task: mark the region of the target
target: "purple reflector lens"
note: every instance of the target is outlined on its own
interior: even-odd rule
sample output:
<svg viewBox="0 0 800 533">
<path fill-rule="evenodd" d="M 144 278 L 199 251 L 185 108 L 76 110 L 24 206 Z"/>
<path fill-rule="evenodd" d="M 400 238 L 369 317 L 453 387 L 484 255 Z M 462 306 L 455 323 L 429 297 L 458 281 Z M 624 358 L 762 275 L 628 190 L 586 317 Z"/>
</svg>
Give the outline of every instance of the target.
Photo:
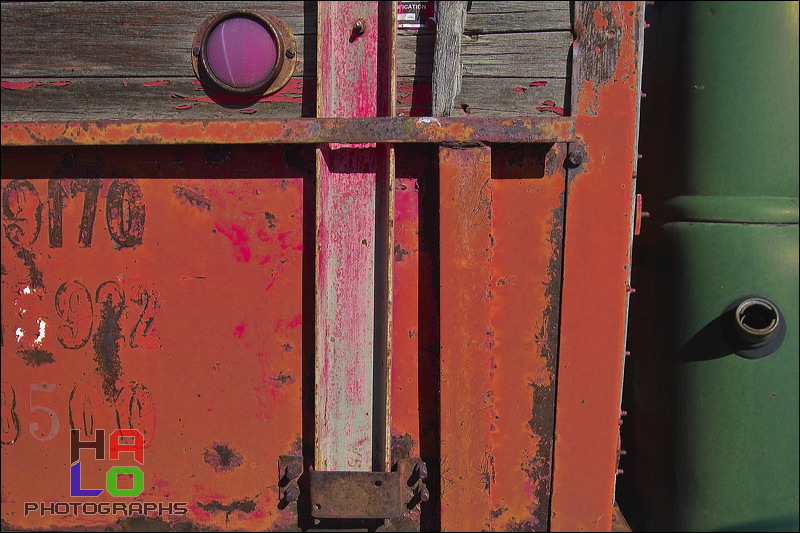
<svg viewBox="0 0 800 533">
<path fill-rule="evenodd" d="M 277 62 L 277 45 L 272 35 L 263 25 L 252 19 L 243 17 L 235 17 L 224 20 L 213 29 L 207 41 L 207 50 L 208 66 L 218 78 L 228 85 L 238 88 L 246 88 L 257 84 L 269 76 Z"/>
</svg>

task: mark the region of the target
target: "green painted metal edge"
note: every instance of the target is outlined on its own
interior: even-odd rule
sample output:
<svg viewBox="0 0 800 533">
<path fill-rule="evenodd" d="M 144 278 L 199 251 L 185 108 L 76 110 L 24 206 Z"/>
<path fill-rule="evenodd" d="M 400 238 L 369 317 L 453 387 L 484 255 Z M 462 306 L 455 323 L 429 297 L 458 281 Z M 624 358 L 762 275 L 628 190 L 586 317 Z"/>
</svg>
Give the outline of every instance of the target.
<svg viewBox="0 0 800 533">
<path fill-rule="evenodd" d="M 664 202 L 665 214 L 669 220 L 712 222 L 754 223 L 797 224 L 800 220 L 800 211 L 797 198 L 775 197 L 715 196 L 679 196 Z"/>
</svg>

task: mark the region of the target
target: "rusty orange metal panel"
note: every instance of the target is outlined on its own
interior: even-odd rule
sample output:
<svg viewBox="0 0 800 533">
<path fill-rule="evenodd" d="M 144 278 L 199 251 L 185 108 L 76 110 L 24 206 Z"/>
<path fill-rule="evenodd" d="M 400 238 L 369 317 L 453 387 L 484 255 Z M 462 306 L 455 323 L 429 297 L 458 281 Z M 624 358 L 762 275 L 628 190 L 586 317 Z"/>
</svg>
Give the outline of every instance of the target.
<svg viewBox="0 0 800 533">
<path fill-rule="evenodd" d="M 610 531 L 613 512 L 621 394 L 630 271 L 635 168 L 644 2 L 576 2 L 573 86 L 573 104 L 578 142 L 569 146 L 574 167 L 568 181 L 566 215 L 555 450 L 551 524 L 554 531 Z"/>
<path fill-rule="evenodd" d="M 489 507 L 489 427 L 491 422 L 487 396 L 490 364 L 489 307 L 491 228 L 491 149 L 486 146 L 461 148 L 441 147 L 439 153 L 440 192 L 441 360 L 441 526 L 443 530 L 476 531 L 483 529 Z"/>
<path fill-rule="evenodd" d="M 258 172 L 273 179 L 216 180 L 131 178 L 119 166 L 120 178 L 75 178 L 25 179 L 36 172 L 18 168 L 17 178 L 3 179 L 2 376 L 16 401 L 4 406 L 4 420 L 15 420 L 18 434 L 3 445 L 4 523 L 27 529 L 146 524 L 124 514 L 104 515 L 87 508 L 62 514 L 25 510 L 26 502 L 46 504 L 87 501 L 71 497 L 70 429 L 78 429 L 81 440 L 94 439 L 102 428 L 108 436 L 116 427 L 139 429 L 146 435 L 143 462 L 144 492 L 124 504 L 161 503 L 174 506 L 164 517 L 176 523 L 191 522 L 222 529 L 277 528 L 288 521 L 277 509 L 277 456 L 301 452 L 303 319 L 301 294 L 303 234 L 302 179 L 289 168 L 285 174 L 261 168 Z M 108 495 L 106 472 L 113 466 L 137 466 L 125 453 L 120 461 L 94 460 L 90 450 L 81 452 L 81 488 L 107 490 L 89 503 L 121 503 Z M 82 176 L 97 175 L 84 168 Z"/>
<path fill-rule="evenodd" d="M 511 146 L 497 145 L 489 147 L 440 148 L 441 344 L 441 452 L 442 530 L 523 530 L 544 531 L 548 530 L 555 394 L 555 377 L 565 181 L 563 145 Z"/>
<path fill-rule="evenodd" d="M 18 421 L 21 434 L 3 446 L 3 523 L 26 530 L 53 527 L 207 527 L 220 530 L 289 529 L 311 525 L 293 505 L 282 507 L 278 500 L 278 457 L 285 454 L 313 457 L 313 338 L 314 276 L 314 214 L 314 147 L 225 146 L 71 147 L 5 148 L 2 155 L 2 190 L 7 191 L 9 212 L 3 213 L 2 256 L 3 393 L 14 405 L 4 404 L 4 423 Z M 392 460 L 424 456 L 436 473 L 438 331 L 435 229 L 435 147 L 404 149 L 398 159 L 394 292 L 396 358 L 393 368 Z M 145 493 L 136 502 L 190 503 L 187 514 L 169 516 L 148 510 L 145 517 L 115 513 L 111 516 L 24 516 L 24 502 L 80 502 L 69 497 L 69 429 L 90 423 L 97 429 L 115 429 L 132 404 L 141 421 L 132 424 L 153 431 L 153 441 L 144 451 Z M 115 179 L 140 186 L 146 214 L 141 244 L 122 246 L 108 232 L 108 194 Z M 114 316 L 123 291 L 127 305 L 117 321 L 123 335 L 118 351 L 111 344 L 94 346 L 108 296 Z M 92 336 L 82 348 L 66 349 L 59 338 L 72 347 L 90 327 L 73 316 L 74 336 L 56 307 L 67 295 L 81 311 L 92 299 Z M 81 245 L 86 179 L 100 183 L 90 246 Z M 50 179 L 62 187 L 61 247 L 50 247 Z M 110 461 L 93 461 L 84 455 L 83 488 L 103 487 Z M 140 317 L 144 302 L 155 301 L 149 281 L 157 288 L 160 305 L 148 331 Z M 106 374 L 99 372 L 98 348 L 119 356 L 119 367 L 109 356 Z M 44 443 L 52 427 L 37 406 L 54 410 L 59 429 Z M 429 504 L 421 510 L 423 525 L 437 521 Z M 45 335 L 38 344 L 39 321 L 44 316 Z M 420 508 L 415 506 L 408 514 L 419 524 Z M 9 230 L 22 245 L 16 249 L 5 232 Z M 16 179 L 32 185 L 8 188 Z M 106 318 L 103 331 L 114 330 Z M 30 423 L 40 424 L 35 437 Z M 111 382 L 115 370 L 122 378 Z M 116 397 L 109 402 L 106 388 Z"/>
</svg>

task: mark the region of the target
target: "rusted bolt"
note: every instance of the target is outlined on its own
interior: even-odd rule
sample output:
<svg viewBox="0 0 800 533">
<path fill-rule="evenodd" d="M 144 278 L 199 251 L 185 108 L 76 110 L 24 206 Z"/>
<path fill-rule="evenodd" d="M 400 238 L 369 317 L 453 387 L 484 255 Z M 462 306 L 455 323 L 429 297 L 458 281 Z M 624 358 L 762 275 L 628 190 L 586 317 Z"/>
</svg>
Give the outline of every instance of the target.
<svg viewBox="0 0 800 533">
<path fill-rule="evenodd" d="M 360 35 L 365 33 L 366 29 L 366 22 L 364 19 L 360 18 L 354 23 L 352 31 L 356 34 Z"/>
<path fill-rule="evenodd" d="M 627 292 L 632 294 L 636 292 L 636 289 L 630 286 L 627 286 L 626 289 Z"/>
<path fill-rule="evenodd" d="M 648 218 L 650 217 L 650 213 L 646 211 L 642 211 L 640 214 L 640 217 L 643 218 Z"/>
<path fill-rule="evenodd" d="M 632 178 L 635 179 L 639 178 L 638 177 L 638 172 L 634 171 L 632 174 Z"/>
<path fill-rule="evenodd" d="M 623 420 L 621 419 L 618 420 L 618 425 L 621 426 L 624 424 Z"/>
<path fill-rule="evenodd" d="M 640 153 L 637 153 L 637 159 L 642 159 L 643 157 L 644 156 Z"/>
<path fill-rule="evenodd" d="M 621 469 L 617 469 L 617 470 L 616 474 L 619 475 L 623 474 L 625 472 Z"/>
<path fill-rule="evenodd" d="M 569 153 L 567 157 L 568 164 L 573 168 L 579 167 L 583 163 L 585 158 L 585 154 L 580 150 L 574 150 Z"/>
<path fill-rule="evenodd" d="M 624 354 L 625 357 L 627 357 L 631 355 L 631 352 L 629 351 L 625 351 Z"/>
<path fill-rule="evenodd" d="M 287 49 L 285 53 L 286 58 L 291 59 L 295 57 L 296 53 L 294 50 L 290 49 Z"/>
<path fill-rule="evenodd" d="M 640 92 L 641 99 L 642 98 L 646 98 L 647 96 L 648 95 L 644 92 Z"/>
<path fill-rule="evenodd" d="M 294 479 L 300 476 L 302 472 L 302 465 L 297 462 L 292 462 L 287 465 L 285 469 L 285 475 L 288 480 Z"/>
<path fill-rule="evenodd" d="M 421 502 L 425 502 L 429 501 L 430 497 L 430 493 L 428 489 L 424 483 L 420 485 L 419 492 L 419 497 Z"/>
<path fill-rule="evenodd" d="M 628 412 L 624 410 L 620 411 L 620 416 L 624 416 L 623 417 L 628 415 Z"/>
<path fill-rule="evenodd" d="M 625 450 L 619 450 L 619 455 L 623 456 L 626 455 L 627 455 L 627 451 Z"/>
<path fill-rule="evenodd" d="M 297 483 L 293 482 L 287 486 L 284 492 L 284 500 L 288 503 L 292 502 L 297 501 L 300 495 L 300 489 Z"/>
<path fill-rule="evenodd" d="M 195 57 L 198 57 L 200 54 L 200 48 L 199 46 L 195 46 L 192 52 Z"/>
<path fill-rule="evenodd" d="M 427 478 L 428 476 L 428 470 L 426 465 L 425 462 L 422 462 L 418 463 L 416 468 L 418 477 L 423 480 Z"/>
</svg>

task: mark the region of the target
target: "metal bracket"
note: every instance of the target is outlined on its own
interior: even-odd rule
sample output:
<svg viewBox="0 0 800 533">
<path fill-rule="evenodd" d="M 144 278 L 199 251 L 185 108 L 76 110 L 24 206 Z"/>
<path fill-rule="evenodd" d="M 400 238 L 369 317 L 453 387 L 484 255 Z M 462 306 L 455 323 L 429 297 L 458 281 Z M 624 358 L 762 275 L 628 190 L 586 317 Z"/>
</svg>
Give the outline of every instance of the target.
<svg viewBox="0 0 800 533">
<path fill-rule="evenodd" d="M 278 468 L 279 508 L 283 509 L 290 504 L 297 501 L 300 495 L 300 489 L 298 483 L 298 479 L 302 474 L 304 469 L 303 456 L 282 455 L 279 457 Z"/>
<path fill-rule="evenodd" d="M 312 471 L 310 477 L 311 515 L 316 518 L 381 519 L 398 517 L 402 514 L 400 494 L 400 477 L 398 472 Z"/>
</svg>

